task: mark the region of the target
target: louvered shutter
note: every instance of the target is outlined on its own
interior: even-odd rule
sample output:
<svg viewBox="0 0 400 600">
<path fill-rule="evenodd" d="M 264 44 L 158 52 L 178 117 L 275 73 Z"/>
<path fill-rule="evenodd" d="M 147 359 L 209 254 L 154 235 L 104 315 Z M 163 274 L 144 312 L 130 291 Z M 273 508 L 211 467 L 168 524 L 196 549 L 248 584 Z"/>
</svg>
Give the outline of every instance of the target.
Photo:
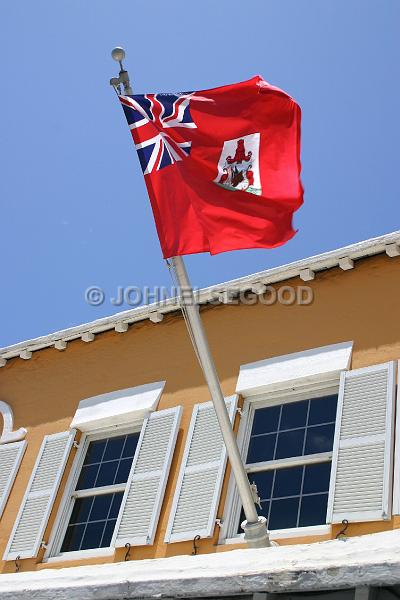
<svg viewBox="0 0 400 600">
<path fill-rule="evenodd" d="M 394 427 L 395 363 L 391 362 L 342 373 L 341 377 L 331 477 L 330 496 L 328 507 L 328 522 L 338 523 L 345 519 L 351 522 L 388 519 L 391 515 L 391 494 Z"/>
<path fill-rule="evenodd" d="M 397 362 L 398 375 L 397 396 L 396 401 L 395 442 L 394 467 L 393 492 L 393 509 L 392 514 L 396 515 L 400 515 L 400 479 L 399 475 L 400 471 L 400 361 Z"/>
<path fill-rule="evenodd" d="M 226 465 L 226 451 L 212 401 L 194 406 L 183 458 L 165 538 L 166 543 L 193 539 L 197 534 L 204 538 L 213 536 L 220 494 Z M 237 399 L 237 395 L 226 398 L 226 402 L 232 424 L 234 420 Z"/>
<path fill-rule="evenodd" d="M 0 519 L 2 514 L 21 462 L 26 446 L 26 441 L 20 441 L 18 442 L 0 445 Z"/>
<path fill-rule="evenodd" d="M 122 502 L 112 544 L 118 547 L 128 543 L 132 545 L 149 545 L 153 544 L 177 436 L 182 412 L 181 406 L 152 413 L 144 422 Z"/>
<path fill-rule="evenodd" d="M 29 481 L 28 486 L 19 511 L 4 555 L 4 560 L 11 560 L 35 557 L 43 540 L 43 536 L 52 507 L 75 436 L 75 430 L 45 436 L 43 441 Z"/>
</svg>

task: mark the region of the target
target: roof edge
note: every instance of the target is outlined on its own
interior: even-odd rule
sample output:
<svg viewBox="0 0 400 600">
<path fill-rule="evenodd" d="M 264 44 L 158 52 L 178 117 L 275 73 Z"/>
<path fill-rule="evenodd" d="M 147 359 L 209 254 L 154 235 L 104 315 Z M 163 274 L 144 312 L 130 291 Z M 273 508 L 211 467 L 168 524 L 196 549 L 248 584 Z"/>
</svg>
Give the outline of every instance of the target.
<svg viewBox="0 0 400 600">
<path fill-rule="evenodd" d="M 355 261 L 365 257 L 377 255 L 385 252 L 390 256 L 400 255 L 400 229 L 393 232 L 310 257 L 208 287 L 198 290 L 198 301 L 202 304 L 215 300 L 221 294 L 231 291 L 243 291 L 251 289 L 255 284 L 271 284 L 276 283 L 300 276 L 304 281 L 313 280 L 315 273 L 339 266 L 344 270 L 351 268 L 351 263 L 342 260 L 347 259 Z M 121 312 L 86 323 L 8 346 L 0 349 L 0 366 L 4 366 L 7 360 L 20 355 L 22 351 L 32 352 L 53 346 L 57 342 L 62 341 L 66 342 L 78 339 L 85 333 L 95 334 L 114 329 L 117 324 L 122 323 L 130 324 L 152 318 L 156 313 L 163 315 L 180 309 L 179 299 L 175 297 L 164 301 L 158 302 Z"/>
</svg>

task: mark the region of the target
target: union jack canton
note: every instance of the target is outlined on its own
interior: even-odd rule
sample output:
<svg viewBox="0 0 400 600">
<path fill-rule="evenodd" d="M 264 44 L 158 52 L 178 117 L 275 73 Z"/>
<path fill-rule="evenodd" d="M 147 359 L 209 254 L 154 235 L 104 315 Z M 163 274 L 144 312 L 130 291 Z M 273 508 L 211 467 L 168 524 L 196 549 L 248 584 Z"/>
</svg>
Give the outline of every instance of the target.
<svg viewBox="0 0 400 600">
<path fill-rule="evenodd" d="M 154 170 L 159 170 L 189 156 L 192 142 L 185 136 L 185 130 L 197 127 L 191 117 L 189 104 L 192 93 L 174 94 L 153 94 L 126 96 L 120 96 L 120 100 L 134 140 L 139 159 L 144 175 L 148 175 Z"/>
</svg>

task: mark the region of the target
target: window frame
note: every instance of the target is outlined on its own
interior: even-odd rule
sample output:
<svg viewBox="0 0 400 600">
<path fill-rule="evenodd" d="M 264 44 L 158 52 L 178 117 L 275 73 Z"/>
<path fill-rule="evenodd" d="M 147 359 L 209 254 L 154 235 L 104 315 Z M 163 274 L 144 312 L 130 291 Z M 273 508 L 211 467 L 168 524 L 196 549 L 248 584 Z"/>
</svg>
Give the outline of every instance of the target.
<svg viewBox="0 0 400 600">
<path fill-rule="evenodd" d="M 111 554 L 116 550 L 112 545 L 101 548 L 96 548 L 66 552 L 61 552 L 62 545 L 76 499 L 91 496 L 125 491 L 128 480 L 124 483 L 81 490 L 75 490 L 90 442 L 102 439 L 110 438 L 133 433 L 140 433 L 143 425 L 142 420 L 128 426 L 124 425 L 104 428 L 92 432 L 82 433 L 75 458 L 74 458 L 55 521 L 53 525 L 49 540 L 44 557 L 44 562 L 56 560 L 75 560 L 79 558 Z M 89 490 L 101 490 L 94 494 L 89 493 Z M 133 465 L 137 451 L 137 447 L 132 461 Z"/>
<path fill-rule="evenodd" d="M 255 413 L 257 409 L 279 405 L 331 395 L 338 395 L 340 378 L 297 387 L 283 388 L 278 391 L 245 397 L 243 405 L 237 440 L 243 462 L 248 473 L 307 465 L 333 461 L 334 448 L 328 452 L 273 460 L 247 464 L 246 459 Z M 244 533 L 237 533 L 238 523 L 241 510 L 241 503 L 234 479 L 231 474 L 224 512 L 224 518 L 221 529 L 219 543 L 240 543 L 244 537 Z M 278 538 L 297 537 L 309 535 L 325 535 L 331 531 L 331 525 L 327 523 L 320 525 L 272 530 L 270 534 L 271 538 Z M 330 483 L 328 498 L 328 503 L 333 490 Z M 337 408 L 335 423 L 335 433 L 337 429 L 338 412 Z"/>
</svg>

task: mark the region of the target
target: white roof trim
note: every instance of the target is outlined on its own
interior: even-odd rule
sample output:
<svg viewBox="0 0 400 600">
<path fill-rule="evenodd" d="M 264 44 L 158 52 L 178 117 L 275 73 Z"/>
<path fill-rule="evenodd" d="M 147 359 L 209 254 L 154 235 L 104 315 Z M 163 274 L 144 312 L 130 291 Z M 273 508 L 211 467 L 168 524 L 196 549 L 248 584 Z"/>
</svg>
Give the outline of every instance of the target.
<svg viewBox="0 0 400 600">
<path fill-rule="evenodd" d="M 353 342 L 344 342 L 342 343 L 320 347 L 258 361 L 240 366 L 239 376 L 236 388 L 236 392 L 246 397 L 273 391 L 297 385 L 311 384 L 321 381 L 328 381 L 340 377 L 340 372 L 349 368 L 350 364 Z"/>
<path fill-rule="evenodd" d="M 300 272 L 308 269 L 314 273 L 339 266 L 339 260 L 349 257 L 352 261 L 386 252 L 390 256 L 397 256 L 397 253 L 393 253 L 393 248 L 399 248 L 400 242 L 400 230 L 391 233 L 347 246 L 342 248 L 273 268 L 247 276 L 202 289 L 199 293 L 199 303 L 206 303 L 229 291 L 242 291 L 250 289 L 257 283 L 272 284 L 300 276 Z M 91 322 L 5 347 L 0 348 L 0 366 L 4 366 L 6 360 L 20 355 L 23 350 L 35 351 L 52 346 L 59 340 L 68 341 L 80 338 L 84 333 L 89 332 L 94 334 L 114 329 L 118 322 L 132 323 L 150 318 L 155 311 L 161 314 L 172 312 L 180 309 L 177 297 L 168 300 L 139 307 L 96 320 Z"/>
<path fill-rule="evenodd" d="M 400 529 L 387 532 L 350 538 L 346 541 L 333 540 L 311 544 L 290 545 L 258 549 L 245 549 L 191 556 L 187 555 L 166 558 L 152 559 L 25 572 L 2 574 L 0 578 L 0 595 L 2 600 L 30 600 L 35 597 L 44 600 L 82 600 L 133 598 L 221 597 L 260 592 L 298 592 L 352 588 L 359 586 L 400 585 Z"/>
<path fill-rule="evenodd" d="M 156 409 L 166 381 L 162 381 L 111 392 L 91 397 L 81 401 L 70 425 L 71 429 L 78 429 L 83 432 L 89 432 L 105 427 L 118 426 L 142 420 L 151 412 Z"/>
</svg>

